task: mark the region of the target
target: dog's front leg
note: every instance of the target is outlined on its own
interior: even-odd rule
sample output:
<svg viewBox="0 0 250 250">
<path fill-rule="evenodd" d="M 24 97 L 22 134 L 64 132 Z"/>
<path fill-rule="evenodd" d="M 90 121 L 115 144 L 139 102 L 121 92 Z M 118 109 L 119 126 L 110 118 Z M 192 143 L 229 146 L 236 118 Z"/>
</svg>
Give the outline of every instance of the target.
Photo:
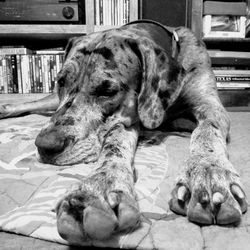
<svg viewBox="0 0 250 250">
<path fill-rule="evenodd" d="M 225 110 L 217 99 L 211 97 L 212 101 L 210 102 L 199 103 L 195 112 L 195 115 L 198 121 L 198 126 L 193 132 L 190 144 L 190 154 L 186 164 L 186 169 L 182 178 L 180 178 L 172 193 L 173 197 L 170 202 L 170 208 L 177 213 L 188 216 L 189 220 L 201 224 L 218 224 L 222 225 L 229 224 L 236 224 L 240 222 L 241 216 L 247 209 L 246 197 L 241 184 L 239 176 L 232 164 L 229 160 L 226 143 L 229 129 L 229 120 Z"/>
<path fill-rule="evenodd" d="M 33 101 L 16 104 L 8 104 L 0 105 L 0 119 L 4 118 L 15 117 L 21 115 L 23 115 L 29 113 L 37 113 L 49 111 L 55 111 L 57 108 L 59 104 L 59 99 L 57 93 L 53 93 L 41 99 Z"/>
<path fill-rule="evenodd" d="M 57 206 L 57 222 L 59 234 L 71 243 L 77 243 L 91 239 L 96 239 L 100 240 L 110 238 L 114 233 L 122 231 L 129 231 L 135 229 L 138 225 L 140 216 L 134 190 L 134 177 L 133 160 L 137 142 L 138 134 L 138 127 L 135 125 L 127 129 L 122 123 L 118 123 L 110 129 L 105 138 L 99 161 L 98 168 L 88 177 L 84 180 L 79 188 L 62 199 Z"/>
</svg>

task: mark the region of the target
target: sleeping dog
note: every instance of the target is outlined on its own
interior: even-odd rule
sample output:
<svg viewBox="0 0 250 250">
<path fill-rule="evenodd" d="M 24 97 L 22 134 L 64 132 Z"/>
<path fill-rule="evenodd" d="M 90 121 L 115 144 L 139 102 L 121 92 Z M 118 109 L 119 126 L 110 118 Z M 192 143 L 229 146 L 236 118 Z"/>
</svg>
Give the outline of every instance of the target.
<svg viewBox="0 0 250 250">
<path fill-rule="evenodd" d="M 189 29 L 183 27 L 177 28 L 168 28 L 152 21 L 137 21 L 116 29 L 105 31 L 71 39 L 66 47 L 64 64 L 58 75 L 58 82 L 55 92 L 44 99 L 19 105 L 4 105 L 0 107 L 1 118 L 19 115 L 23 113 L 50 110 L 55 111 L 47 127 L 40 132 L 35 141 L 41 162 L 59 165 L 75 164 L 81 162 L 85 163 L 98 161 L 98 168 L 78 187 L 63 197 L 57 205 L 57 224 L 60 235 L 70 242 L 74 243 L 88 239 L 107 239 L 115 233 L 135 229 L 140 223 L 140 215 L 134 189 L 134 171 L 133 160 L 137 145 L 139 128 L 154 129 L 169 123 L 180 117 L 187 116 L 196 122 L 196 127 L 191 134 L 190 152 L 183 175 L 179 178 L 172 192 L 172 198 L 169 203 L 171 209 L 176 213 L 187 216 L 189 220 L 201 224 L 229 224 L 239 222 L 242 214 L 247 208 L 246 198 L 237 173 L 229 159 L 226 145 L 229 134 L 230 120 L 218 97 L 215 78 L 211 68 L 211 62 L 203 43 L 197 39 Z"/>
</svg>

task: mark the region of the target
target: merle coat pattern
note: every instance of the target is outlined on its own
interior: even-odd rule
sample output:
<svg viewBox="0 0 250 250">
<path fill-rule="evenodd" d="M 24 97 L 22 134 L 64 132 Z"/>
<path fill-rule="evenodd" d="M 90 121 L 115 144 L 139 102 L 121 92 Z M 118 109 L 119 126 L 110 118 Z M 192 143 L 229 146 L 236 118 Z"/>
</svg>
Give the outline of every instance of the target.
<svg viewBox="0 0 250 250">
<path fill-rule="evenodd" d="M 166 124 L 183 115 L 191 117 L 197 124 L 191 136 L 190 155 L 186 162 L 186 170 L 177 182 L 172 192 L 172 198 L 169 203 L 171 209 L 178 214 L 186 215 L 190 221 L 202 224 L 229 224 L 239 222 L 242 214 L 247 208 L 245 195 L 240 182 L 238 174 L 229 160 L 226 145 L 229 134 L 229 118 L 219 99 L 209 57 L 203 43 L 197 39 L 188 28 L 167 29 L 159 24 L 147 21 L 128 24 L 120 28 L 71 39 L 66 49 L 64 65 L 58 75 L 58 84 L 55 93 L 44 99 L 19 105 L 4 105 L 0 107 L 0 113 L 3 118 L 17 115 L 28 112 L 37 112 L 45 110 L 56 110 L 46 128 L 42 129 L 35 141 L 41 162 L 59 165 L 98 161 L 98 168 L 79 186 L 63 197 L 57 205 L 57 226 L 60 235 L 73 244 L 87 239 L 107 239 L 116 233 L 135 229 L 140 223 L 140 215 L 134 190 L 135 179 L 133 161 L 140 127 L 155 129 Z"/>
</svg>

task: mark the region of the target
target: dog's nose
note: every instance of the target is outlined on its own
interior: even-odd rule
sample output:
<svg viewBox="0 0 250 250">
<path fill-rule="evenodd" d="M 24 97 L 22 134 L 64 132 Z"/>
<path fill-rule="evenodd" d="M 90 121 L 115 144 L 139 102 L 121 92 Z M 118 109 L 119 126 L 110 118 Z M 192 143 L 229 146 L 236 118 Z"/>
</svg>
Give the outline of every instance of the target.
<svg viewBox="0 0 250 250">
<path fill-rule="evenodd" d="M 35 141 L 35 145 L 37 146 L 39 150 L 46 151 L 46 153 L 50 153 L 50 154 L 62 152 L 65 146 L 65 137 L 57 132 L 55 131 L 51 131 L 49 132 L 41 132 L 37 137 Z"/>
</svg>

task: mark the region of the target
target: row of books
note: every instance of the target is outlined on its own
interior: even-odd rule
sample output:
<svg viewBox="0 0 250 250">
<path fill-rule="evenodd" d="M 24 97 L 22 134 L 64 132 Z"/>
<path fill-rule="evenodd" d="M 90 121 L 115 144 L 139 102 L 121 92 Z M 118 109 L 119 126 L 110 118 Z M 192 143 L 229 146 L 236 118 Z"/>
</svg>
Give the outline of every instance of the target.
<svg viewBox="0 0 250 250">
<path fill-rule="evenodd" d="M 95 8 L 95 24 L 98 25 L 121 25 L 125 24 L 129 22 L 129 16 L 130 0 L 95 0 L 94 4 Z"/>
<path fill-rule="evenodd" d="M 246 89 L 250 88 L 250 70 L 230 69 L 215 69 L 212 71 L 214 71 L 217 83 L 217 88 L 220 89 Z"/>
<path fill-rule="evenodd" d="M 243 89 L 250 88 L 250 52 L 242 51 L 230 51 L 212 50 L 208 50 L 208 53 L 212 60 L 213 68 L 215 75 L 218 89 Z M 222 66 L 227 65 L 229 66 Z"/>
<path fill-rule="evenodd" d="M 13 54 L 9 55 L 0 55 L 0 94 L 15 93 L 48 93 L 52 91 L 56 83 L 56 77 L 58 73 L 62 66 L 63 58 L 62 54 Z"/>
</svg>

